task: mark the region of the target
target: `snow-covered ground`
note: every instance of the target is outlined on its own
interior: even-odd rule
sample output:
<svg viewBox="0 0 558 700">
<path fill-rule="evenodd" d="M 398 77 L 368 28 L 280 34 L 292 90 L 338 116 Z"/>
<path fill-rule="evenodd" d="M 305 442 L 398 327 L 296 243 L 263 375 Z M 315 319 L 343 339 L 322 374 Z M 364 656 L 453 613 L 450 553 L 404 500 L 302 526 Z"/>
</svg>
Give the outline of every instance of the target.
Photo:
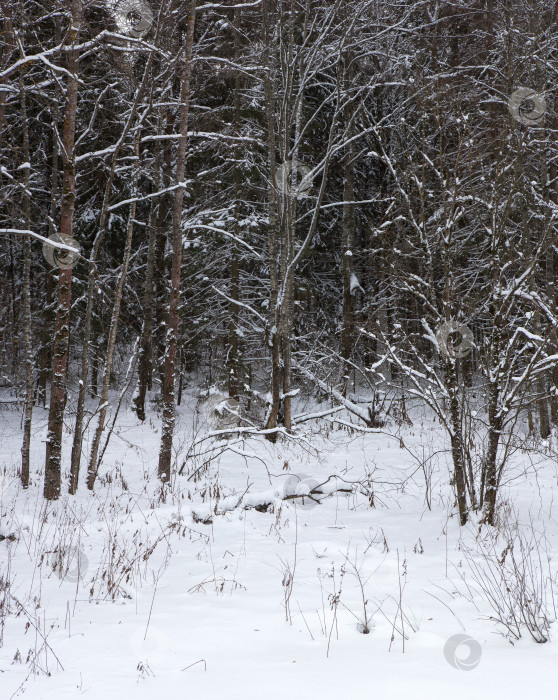
<svg viewBox="0 0 558 700">
<path fill-rule="evenodd" d="M 16 477 L 21 439 L 19 413 L 8 405 L 0 414 L 0 533 L 16 536 L 0 541 L 0 600 L 5 620 L 0 656 L 0 697 L 121 699 L 186 698 L 190 699 L 332 698 L 495 698 L 556 697 L 558 682 L 558 625 L 551 625 L 551 643 L 536 644 L 527 632 L 511 645 L 474 580 L 470 562 L 490 540 L 491 531 L 474 520 L 460 531 L 449 483 L 446 442 L 438 424 L 417 410 L 410 425 L 385 427 L 395 438 L 382 433 L 360 434 L 323 420 L 303 423 L 304 438 L 297 441 L 280 440 L 274 445 L 260 437 L 237 442 L 204 467 L 204 456 L 189 460 L 162 502 L 156 476 L 160 423 L 153 411 L 144 425 L 130 412 L 121 412 L 93 495 L 82 484 L 76 497 L 63 496 L 57 503 L 46 504 L 41 495 L 46 411 L 35 409 L 32 461 L 32 486 L 24 493 Z M 556 518 L 557 466 L 550 447 L 545 453 L 515 453 L 503 495 L 509 517 L 518 519 L 526 538 L 538 540 L 544 578 L 547 557 L 558 552 L 558 530 Z M 330 494 L 318 505 L 305 499 L 280 500 L 295 473 L 323 481 L 334 474 L 349 491 Z M 178 466 L 182 466 L 193 438 L 192 402 L 181 409 L 177 430 Z M 430 506 L 425 498 L 425 475 L 419 460 L 431 454 L 426 473 L 431 473 Z M 454 666 L 450 640 L 460 633 L 473 640 L 457 649 Z M 71 450 L 71 421 L 65 431 L 64 462 Z M 353 483 L 372 477 L 374 505 L 366 488 Z M 472 669 L 456 669 L 470 650 Z M 267 512 L 242 506 L 272 502 Z M 365 600 L 370 633 L 363 634 Z M 556 582 L 556 561 L 550 561 L 551 574 Z"/>
</svg>

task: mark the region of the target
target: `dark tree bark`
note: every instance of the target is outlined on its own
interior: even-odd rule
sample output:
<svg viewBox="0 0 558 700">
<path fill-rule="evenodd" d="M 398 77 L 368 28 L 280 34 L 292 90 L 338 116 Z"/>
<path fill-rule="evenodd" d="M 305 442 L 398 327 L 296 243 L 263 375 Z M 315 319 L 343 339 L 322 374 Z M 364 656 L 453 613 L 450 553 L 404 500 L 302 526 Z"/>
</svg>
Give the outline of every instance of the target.
<svg viewBox="0 0 558 700">
<path fill-rule="evenodd" d="M 44 496 L 49 500 L 57 499 L 60 495 L 62 439 L 69 343 L 72 267 L 65 265 L 59 269 L 57 303 L 53 349 L 51 391 L 45 465 Z M 73 49 L 68 52 L 67 68 L 68 72 L 64 119 L 62 161 L 63 168 L 60 234 L 62 240 L 72 240 L 75 201 L 76 172 L 74 144 L 78 96 L 78 81 L 77 77 L 78 61 L 77 51 Z M 82 0 L 72 0 L 71 9 L 71 25 L 68 35 L 70 45 L 74 46 L 78 43 L 82 17 Z"/>
<path fill-rule="evenodd" d="M 141 421 L 145 421 L 145 403 L 147 391 L 151 383 L 152 369 L 152 347 L 154 296 L 154 278 L 155 246 L 157 225 L 158 205 L 155 196 L 152 201 L 149 220 L 149 234 L 146 267 L 145 289 L 143 303 L 143 320 L 138 363 L 138 386 L 133 401 L 134 410 Z M 155 189 L 158 184 L 162 185 L 160 149 L 157 149 L 155 161 Z"/>
<path fill-rule="evenodd" d="M 266 429 L 274 429 L 277 425 L 281 401 L 281 395 L 282 374 L 280 340 L 277 318 L 277 306 L 279 285 L 277 267 L 277 244 L 279 235 L 277 209 L 277 191 L 274 179 L 277 168 L 276 155 L 275 120 L 275 101 L 273 83 L 273 78 L 276 67 L 276 61 L 272 37 L 272 25 L 273 19 L 271 15 L 270 0 L 262 0 L 262 16 L 263 38 L 265 49 L 265 71 L 263 76 L 264 86 L 267 135 L 267 152 L 269 165 L 270 181 L 268 192 L 268 250 L 270 285 L 269 315 L 268 343 L 271 353 L 271 402 L 267 417 L 266 424 Z M 268 438 L 271 442 L 276 440 L 276 433 L 270 433 Z"/>
<path fill-rule="evenodd" d="M 89 490 L 93 489 L 99 467 L 98 456 L 101 439 L 105 426 L 105 422 L 108 406 L 108 398 L 113 360 L 116 342 L 124 285 L 126 280 L 131 253 L 133 232 L 136 215 L 136 200 L 130 204 L 130 211 L 128 221 L 127 234 L 121 271 L 117 284 L 105 359 L 101 395 L 99 401 L 97 428 L 94 435 L 88 467 L 87 486 Z M 139 142 L 141 131 L 138 127 L 135 138 L 135 159 L 136 165 L 132 190 L 132 197 L 137 196 L 137 185 L 139 157 Z"/>
<path fill-rule="evenodd" d="M 144 71 L 143 79 L 135 94 L 135 99 L 120 136 L 116 144 L 111 162 L 110 170 L 104 190 L 103 201 L 98 230 L 94 240 L 89 262 L 89 270 L 87 288 L 87 303 L 84 322 L 79 390 L 71 460 L 71 468 L 69 493 L 74 495 L 77 491 L 81 461 L 85 412 L 85 403 L 89 370 L 89 354 L 91 341 L 97 272 L 97 260 L 109 217 L 109 203 L 119 155 L 135 120 L 139 104 L 151 73 L 151 67 L 153 55 L 151 53 Z"/>
<path fill-rule="evenodd" d="M 24 488 L 28 488 L 30 472 L 30 449 L 32 420 L 34 396 L 33 385 L 33 370 L 34 366 L 32 340 L 31 293 L 31 241 L 29 235 L 25 235 L 23 242 L 23 257 L 24 261 L 23 278 L 23 314 L 25 361 L 25 394 L 22 454 L 21 480 Z M 23 209 L 25 229 L 30 231 L 31 225 L 30 174 L 30 159 L 29 136 L 27 113 L 27 103 L 22 71 L 20 75 L 20 97 L 23 138 L 22 150 L 24 162 L 23 175 L 24 188 L 23 201 Z"/>
<path fill-rule="evenodd" d="M 351 288 L 353 272 L 353 255 L 355 224 L 355 205 L 353 204 L 355 197 L 355 151 L 354 142 L 352 141 L 345 147 L 344 168 L 344 196 L 342 234 L 342 240 L 343 300 L 341 344 L 341 356 L 345 362 L 342 367 L 343 377 L 343 395 L 346 395 L 349 381 L 350 366 L 347 361 L 351 358 L 354 330 L 354 294 Z M 345 56 L 344 77 L 344 86 L 346 93 L 350 90 L 353 80 L 353 72 L 352 52 L 348 51 Z M 350 139 L 354 134 L 354 105 L 353 101 L 348 101 L 345 110 L 346 139 Z"/>
<path fill-rule="evenodd" d="M 173 438 L 175 423 L 175 366 L 178 336 L 181 271 L 183 245 L 181 224 L 184 193 L 184 182 L 189 112 L 190 84 L 192 69 L 192 56 L 194 39 L 196 0 L 191 0 L 188 19 L 184 64 L 181 77 L 180 134 L 176 164 L 176 182 L 178 186 L 175 191 L 173 207 L 172 246 L 173 250 L 167 336 L 164 371 L 162 433 L 158 469 L 159 477 L 164 484 L 170 480 Z"/>
</svg>

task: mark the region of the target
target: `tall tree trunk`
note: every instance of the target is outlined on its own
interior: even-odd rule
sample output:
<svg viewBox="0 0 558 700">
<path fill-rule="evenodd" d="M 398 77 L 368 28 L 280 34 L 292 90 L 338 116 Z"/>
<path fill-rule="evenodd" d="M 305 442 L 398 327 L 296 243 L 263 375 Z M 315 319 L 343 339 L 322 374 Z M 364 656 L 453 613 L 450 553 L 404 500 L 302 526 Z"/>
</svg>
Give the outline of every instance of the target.
<svg viewBox="0 0 558 700">
<path fill-rule="evenodd" d="M 167 276 L 166 244 L 167 240 L 166 229 L 168 221 L 171 216 L 173 197 L 170 193 L 161 196 L 161 200 L 159 204 L 155 240 L 154 285 L 154 294 L 155 328 L 152 339 L 152 365 L 148 389 L 152 389 L 153 375 L 160 381 L 161 393 L 164 382 L 164 365 L 166 334 L 166 301 L 168 297 Z M 172 168 L 172 145 L 170 139 L 164 139 L 163 144 L 163 155 L 162 176 L 163 190 L 171 186 L 173 177 Z M 167 109 L 165 117 L 166 123 L 166 129 L 165 134 L 171 136 L 174 132 L 174 127 L 170 109 Z"/>
<path fill-rule="evenodd" d="M 58 289 L 52 367 L 51 394 L 46 451 L 44 487 L 44 497 L 50 500 L 56 499 L 60 496 L 62 435 L 69 345 L 69 335 L 72 271 L 72 265 L 65 265 L 59 269 Z M 68 73 L 64 120 L 62 161 L 63 165 L 62 194 L 60 232 L 62 240 L 72 240 L 75 200 L 76 173 L 74 144 L 78 93 L 78 81 L 77 77 L 78 55 L 74 47 L 78 43 L 82 17 L 82 0 L 71 0 L 71 23 L 69 38 L 72 48 L 68 53 L 67 67 Z"/>
<path fill-rule="evenodd" d="M 53 326 L 52 319 L 52 307 L 54 300 L 54 283 L 53 270 L 49 268 L 46 272 L 44 277 L 45 303 L 42 315 L 43 321 L 40 328 L 39 337 L 41 342 L 38 361 L 38 374 L 36 392 L 36 401 L 38 406 L 46 407 L 47 388 L 48 379 L 51 372 L 51 348 L 50 343 L 52 336 L 51 330 Z"/>
<path fill-rule="evenodd" d="M 230 275 L 229 331 L 226 352 L 226 360 L 228 392 L 230 398 L 239 401 L 242 382 L 240 374 L 240 349 L 239 322 L 240 316 L 238 302 L 240 298 L 239 261 L 238 245 L 235 239 L 232 244 Z M 235 163 L 233 176 L 235 197 L 235 227 L 234 234 L 237 239 L 240 233 L 239 219 L 241 215 L 240 205 L 242 194 L 242 178 L 239 163 L 242 157 L 241 147 L 236 147 L 235 152 Z M 234 126 L 236 135 L 241 136 L 240 110 L 241 106 L 240 100 L 241 88 L 240 72 L 238 70 L 235 75 L 234 98 Z M 240 50 L 239 32 L 235 32 L 235 63 L 241 60 Z M 241 27 L 241 10 L 237 9 L 234 14 L 236 27 Z"/>
<path fill-rule="evenodd" d="M 282 209 L 281 213 L 280 288 L 278 304 L 282 374 L 283 425 L 289 432 L 292 427 L 292 404 L 291 385 L 292 363 L 292 337 L 294 306 L 294 276 L 290 268 L 295 255 L 297 196 L 291 195 L 288 189 L 281 198 Z M 303 73 L 302 67 L 293 60 L 295 44 L 295 26 L 297 22 L 297 15 L 294 0 L 291 0 L 288 18 L 288 37 L 287 50 L 281 54 L 281 64 L 284 88 L 282 119 L 280 123 L 281 153 L 284 164 L 289 157 L 295 164 L 298 160 L 298 138 L 300 134 L 303 99 L 301 95 L 294 108 L 293 101 L 296 91 L 297 68 Z M 293 193 L 296 188 L 294 168 L 291 174 Z M 290 152 L 293 127 L 295 148 Z M 293 107 L 296 112 L 292 116 Z"/>
<path fill-rule="evenodd" d="M 281 363 L 280 338 L 277 315 L 278 287 L 277 254 L 278 228 L 277 205 L 277 187 L 275 179 L 277 169 L 276 154 L 275 121 L 275 101 L 273 83 L 276 65 L 275 50 L 272 41 L 273 19 L 271 13 L 270 0 L 262 0 L 262 23 L 266 65 L 263 77 L 264 85 L 267 138 L 267 145 L 270 179 L 268 193 L 268 249 L 270 284 L 269 322 L 268 343 L 271 353 L 271 401 L 266 420 L 266 429 L 274 429 L 277 425 L 281 399 L 282 370 Z M 276 434 L 272 432 L 267 438 L 271 441 L 276 441 Z"/>
<path fill-rule="evenodd" d="M 239 300 L 239 270 L 238 249 L 235 241 L 233 245 L 230 273 L 231 274 L 230 287 L 230 297 L 232 301 L 229 304 L 229 329 L 226 365 L 228 372 L 228 391 L 229 397 L 238 401 L 240 396 L 240 388 L 241 384 L 239 356 L 239 336 L 238 332 L 239 316 L 239 307 L 235 302 Z M 239 234 L 238 218 L 235 225 L 235 235 Z"/>
<path fill-rule="evenodd" d="M 143 303 L 143 320 L 138 363 L 138 385 L 133 401 L 135 411 L 140 421 L 145 421 L 145 403 L 147 391 L 149 386 L 152 372 L 152 343 L 153 321 L 153 282 L 155 255 L 155 246 L 158 209 L 161 204 L 157 204 L 157 198 L 153 197 L 151 207 L 149 221 L 149 234 L 144 298 Z M 162 183 L 161 172 L 161 151 L 158 147 L 155 158 L 155 175 L 154 190 Z"/>
<path fill-rule="evenodd" d="M 46 389 L 51 367 L 51 343 L 53 323 L 53 310 L 55 285 L 54 280 L 54 273 L 52 269 L 48 269 L 45 276 L 45 293 L 46 301 L 42 316 L 43 320 L 40 331 L 41 345 L 39 360 L 39 373 L 37 385 L 37 404 L 46 407 Z M 59 197 L 59 147 L 57 135 L 59 116 L 59 107 L 56 102 L 52 107 L 51 153 L 50 162 L 50 174 L 49 235 L 54 235 L 57 231 L 55 224 Z M 60 44 L 60 30 L 59 21 L 55 21 L 55 40 Z"/>
<path fill-rule="evenodd" d="M 293 300 L 293 279 L 290 275 L 285 282 L 285 299 L 281 317 L 281 337 L 283 382 L 282 386 L 283 398 L 283 425 L 288 432 L 292 429 L 292 395 L 291 391 L 292 387 L 291 381 L 292 375 L 292 336 L 294 307 Z"/>
<path fill-rule="evenodd" d="M 498 389 L 495 383 L 489 388 L 488 427 L 488 443 L 485 461 L 483 468 L 484 496 L 483 503 L 484 515 L 486 522 L 490 525 L 494 525 L 495 519 L 497 497 L 499 485 L 499 477 L 497 469 L 497 458 L 498 450 L 501 434 L 502 418 L 498 411 Z"/>
<path fill-rule="evenodd" d="M 96 263 L 109 217 L 109 203 L 119 155 L 135 120 L 138 107 L 151 72 L 153 53 L 151 53 L 145 67 L 142 81 L 136 92 L 135 99 L 122 132 L 116 144 L 112 158 L 110 171 L 108 176 L 103 195 L 103 202 L 99 225 L 90 256 L 87 290 L 87 303 L 84 321 L 79 389 L 71 459 L 71 468 L 69 494 L 75 494 L 78 486 L 82 449 L 85 412 L 85 403 L 89 370 L 89 351 L 91 339 L 97 272 L 97 267 Z"/>
<path fill-rule="evenodd" d="M 89 490 L 93 489 L 98 470 L 98 454 L 100 443 L 104 429 L 108 403 L 108 397 L 113 359 L 119 322 L 120 310 L 124 286 L 126 279 L 131 252 L 134 223 L 136 216 L 136 201 L 131 202 L 129 215 L 123 262 L 115 293 L 114 307 L 112 314 L 103 376 L 103 380 L 98 412 L 98 421 L 92 445 L 88 468 L 87 486 Z M 139 153 L 139 142 L 141 131 L 138 127 L 135 138 L 135 166 L 132 190 L 132 198 L 137 197 L 137 189 L 138 169 L 140 160 Z"/>
<path fill-rule="evenodd" d="M 29 484 L 30 466 L 30 452 L 32 417 L 34 396 L 33 387 L 33 357 L 32 334 L 31 299 L 30 277 L 31 273 L 31 237 L 25 234 L 23 242 L 24 267 L 23 272 L 23 315 L 25 358 L 25 397 L 24 416 L 23 439 L 21 451 L 22 456 L 21 479 L 23 487 L 27 488 Z M 31 230 L 31 205 L 29 188 L 30 184 L 30 160 L 29 137 L 25 88 L 22 71 L 20 75 L 20 97 L 23 138 L 22 150 L 24 162 L 23 175 L 24 184 L 23 207 L 25 230 Z"/>
<path fill-rule="evenodd" d="M 539 395 L 538 401 L 539 425 L 539 433 L 541 438 L 545 440 L 550 436 L 551 432 L 548 395 L 546 378 L 546 374 L 541 374 L 537 379 L 536 384 L 537 392 Z M 535 314 L 535 333 L 540 335 L 540 315 L 538 311 Z"/>
<path fill-rule="evenodd" d="M 342 313 L 341 356 L 344 361 L 342 368 L 343 379 L 342 386 L 343 395 L 346 396 L 349 381 L 350 369 L 348 362 L 351 356 L 354 331 L 354 296 L 351 286 L 353 271 L 353 253 L 355 229 L 355 207 L 354 203 L 355 183 L 355 147 L 352 140 L 345 148 L 344 161 L 344 200 L 343 209 L 342 240 L 343 306 Z M 353 54 L 351 50 L 347 50 L 344 55 L 343 70 L 343 83 L 346 96 L 350 95 L 354 77 L 353 62 Z M 347 139 L 351 139 L 354 134 L 355 107 L 352 99 L 347 99 L 344 111 L 344 119 Z M 349 35 L 349 44 L 351 44 L 351 35 Z"/>
<path fill-rule="evenodd" d="M 503 416 L 500 405 L 501 383 L 502 348 L 503 344 L 502 322 L 500 314 L 496 313 L 492 321 L 492 331 L 486 352 L 486 375 L 488 379 L 487 396 L 488 405 L 487 410 L 488 417 L 487 448 L 481 475 L 483 487 L 481 499 L 485 521 L 490 525 L 494 524 L 499 483 L 499 476 L 497 468 L 497 460 L 503 422 Z M 492 263 L 494 284 L 494 296 L 498 294 L 499 284 L 497 280 L 499 267 L 501 263 L 499 247 L 495 246 Z"/>
<path fill-rule="evenodd" d="M 195 22 L 196 0 L 191 0 L 188 17 L 184 64 L 181 77 L 180 132 L 176 164 L 176 182 L 178 186 L 174 194 L 172 237 L 173 256 L 172 261 L 170 294 L 163 391 L 163 412 L 162 431 L 158 470 L 159 477 L 164 484 L 170 480 L 173 436 L 175 424 L 175 365 L 178 334 L 182 254 L 183 248 L 181 220 L 184 195 L 184 184 L 187 137 L 189 118 L 189 102 Z"/>
<path fill-rule="evenodd" d="M 552 246 L 547 254 L 546 276 L 547 280 L 548 297 L 552 300 L 554 308 L 558 308 L 558 271 L 556 247 Z M 558 427 L 558 363 L 557 362 L 549 373 L 549 380 L 552 388 L 550 400 L 550 409 L 552 424 Z M 554 160 L 552 159 L 549 164 L 549 180 L 553 184 L 552 191 L 548 194 L 555 206 L 558 198 L 556 192 L 558 185 L 558 169 Z M 557 329 L 553 329 L 552 334 L 552 352 L 558 354 L 558 333 Z M 558 13 L 558 5 L 556 5 L 555 14 Z"/>
<path fill-rule="evenodd" d="M 462 422 L 461 409 L 459 399 L 459 390 L 455 363 L 455 359 L 448 359 L 448 364 L 446 372 L 447 385 L 449 389 L 449 403 L 451 430 L 451 438 L 452 458 L 454 470 L 454 482 L 457 498 L 460 522 L 461 526 L 465 525 L 468 519 L 468 510 L 466 476 L 466 468 L 464 454 Z"/>
<path fill-rule="evenodd" d="M 292 341 L 294 321 L 294 275 L 289 273 L 287 267 L 293 260 L 295 256 L 296 224 L 296 217 L 297 203 L 295 197 L 285 197 L 285 203 L 287 215 L 284 224 L 284 235 L 282 235 L 282 245 L 286 248 L 281 253 L 282 299 L 280 306 L 280 326 L 282 361 L 282 379 L 283 425 L 288 432 L 292 429 Z"/>
</svg>

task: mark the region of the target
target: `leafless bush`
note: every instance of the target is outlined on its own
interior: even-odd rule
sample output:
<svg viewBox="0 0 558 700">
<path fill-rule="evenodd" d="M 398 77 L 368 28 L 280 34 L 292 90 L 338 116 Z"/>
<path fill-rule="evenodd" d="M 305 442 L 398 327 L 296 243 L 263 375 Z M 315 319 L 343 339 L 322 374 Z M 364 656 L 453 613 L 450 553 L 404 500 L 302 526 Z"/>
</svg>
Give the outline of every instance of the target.
<svg viewBox="0 0 558 700">
<path fill-rule="evenodd" d="M 326 656 L 328 657 L 331 643 L 332 635 L 335 628 L 336 636 L 338 640 L 338 608 L 340 604 L 343 605 L 341 601 L 343 581 L 346 570 L 343 564 L 337 573 L 334 563 L 329 571 L 322 572 L 319 568 L 317 572 L 320 586 L 322 607 L 322 615 L 316 610 L 322 633 L 328 640 Z M 328 579 L 331 581 L 332 591 L 328 592 L 323 583 Z M 331 614 L 331 620 L 329 621 L 324 595 L 326 594 Z"/>
<path fill-rule="evenodd" d="M 532 525 L 525 531 L 517 523 L 509 519 L 501 523 L 500 532 L 492 532 L 483 540 L 478 539 L 478 552 L 466 547 L 463 551 L 470 568 L 474 584 L 484 601 L 488 603 L 492 611 L 489 618 L 503 627 L 505 636 L 512 640 L 519 640 L 526 629 L 536 643 L 546 643 L 550 637 L 550 625 L 555 620 L 558 600 L 556 593 L 556 572 L 552 573 L 550 557 L 545 536 L 537 533 Z M 473 588 L 467 582 L 467 596 L 479 610 Z M 465 583 L 465 575 L 461 573 L 461 578 Z"/>
<path fill-rule="evenodd" d="M 362 608 L 360 615 L 357 615 L 344 605 L 344 606 L 357 620 L 357 628 L 360 633 L 367 634 L 376 626 L 372 619 L 374 614 L 369 607 L 370 601 L 367 597 L 366 586 L 373 574 L 363 579 L 362 571 L 364 560 L 359 563 L 356 551 L 352 560 L 347 553 L 345 556 L 345 570 L 356 579 L 360 593 Z"/>
<path fill-rule="evenodd" d="M 123 533 L 121 519 L 115 518 L 106 522 L 107 536 L 104 542 L 102 557 L 91 581 L 90 596 L 94 600 L 116 599 L 120 597 L 131 598 L 126 588 L 133 588 L 150 578 L 158 579 L 167 567 L 172 553 L 169 537 L 174 533 L 180 537 L 184 537 L 192 531 L 181 523 L 181 518 L 172 521 L 158 533 L 151 536 L 141 527 L 132 532 Z M 163 550 L 160 555 L 162 560 L 156 570 L 149 561 L 161 544 Z"/>
</svg>

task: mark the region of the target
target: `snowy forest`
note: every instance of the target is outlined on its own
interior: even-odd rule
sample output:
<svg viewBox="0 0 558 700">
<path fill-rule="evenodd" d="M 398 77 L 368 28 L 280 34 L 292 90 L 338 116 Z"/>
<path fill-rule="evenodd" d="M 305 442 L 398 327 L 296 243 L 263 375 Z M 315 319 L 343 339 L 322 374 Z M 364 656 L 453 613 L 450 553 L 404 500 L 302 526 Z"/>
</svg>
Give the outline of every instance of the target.
<svg viewBox="0 0 558 700">
<path fill-rule="evenodd" d="M 558 124 L 555 107 L 558 72 L 558 2 L 544 0 L 0 0 L 0 694 L 1 698 L 156 697 L 315 698 L 413 696 L 431 698 L 554 696 L 558 674 L 558 653 L 554 646 L 558 605 L 558 521 L 553 509 L 558 493 Z"/>
</svg>

